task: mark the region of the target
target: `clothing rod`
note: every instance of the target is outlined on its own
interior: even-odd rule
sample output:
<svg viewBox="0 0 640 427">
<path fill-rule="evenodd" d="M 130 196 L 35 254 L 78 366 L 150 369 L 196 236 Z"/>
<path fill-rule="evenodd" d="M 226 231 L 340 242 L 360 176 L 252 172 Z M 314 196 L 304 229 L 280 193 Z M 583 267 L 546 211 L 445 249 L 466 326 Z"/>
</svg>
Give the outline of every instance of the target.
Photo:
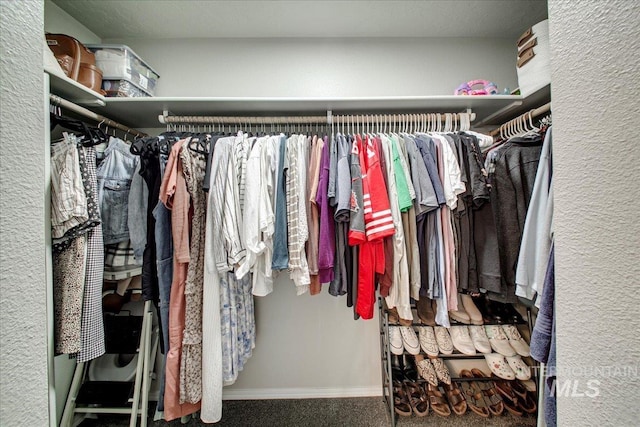
<svg viewBox="0 0 640 427">
<path fill-rule="evenodd" d="M 56 95 L 50 94 L 50 101 L 53 105 L 62 107 L 63 108 L 105 125 L 109 127 L 115 128 L 128 133 L 136 137 L 146 136 L 146 134 L 135 129 L 131 128 L 100 115 Z"/>
<path fill-rule="evenodd" d="M 538 117 L 547 113 L 551 111 L 551 103 L 546 103 L 546 104 L 522 114 L 504 123 L 500 126 L 490 132 L 490 136 L 495 136 L 500 134 L 500 130 L 505 128 L 509 125 L 515 122 L 525 120 L 532 118 Z"/>
<path fill-rule="evenodd" d="M 253 125 L 286 124 L 320 124 L 357 123 L 368 122 L 372 120 L 384 121 L 388 123 L 398 123 L 415 121 L 419 121 L 427 118 L 432 121 L 437 120 L 444 122 L 447 120 L 447 116 L 455 116 L 456 120 L 459 120 L 462 114 L 469 114 L 469 121 L 475 121 L 476 114 L 469 110 L 464 113 L 440 113 L 372 114 L 334 115 L 329 109 L 326 116 L 267 116 L 263 117 L 259 116 L 171 116 L 166 113 L 158 116 L 160 124 L 199 124 L 222 125 Z"/>
</svg>

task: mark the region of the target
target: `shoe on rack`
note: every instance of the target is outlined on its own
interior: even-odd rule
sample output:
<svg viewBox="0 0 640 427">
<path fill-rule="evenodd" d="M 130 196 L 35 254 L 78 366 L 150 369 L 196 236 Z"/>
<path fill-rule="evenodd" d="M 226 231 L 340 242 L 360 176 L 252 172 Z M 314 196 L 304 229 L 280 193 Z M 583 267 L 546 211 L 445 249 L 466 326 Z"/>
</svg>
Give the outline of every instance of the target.
<svg viewBox="0 0 640 427">
<path fill-rule="evenodd" d="M 404 379 L 410 381 L 418 381 L 418 374 L 416 366 L 414 357 L 406 354 L 405 353 L 402 357 Z"/>
<path fill-rule="evenodd" d="M 394 409 L 397 414 L 403 416 L 412 416 L 412 409 L 410 404 L 409 397 L 406 392 L 403 382 L 399 381 L 393 381 L 393 391 Z"/>
<path fill-rule="evenodd" d="M 453 354 L 453 345 L 449 333 L 445 327 L 439 326 L 433 327 L 440 354 L 441 353 L 447 355 Z"/>
<path fill-rule="evenodd" d="M 500 303 L 499 306 L 499 310 L 503 315 L 505 322 L 503 323 L 525 323 L 522 317 L 520 314 L 515 308 L 513 304 L 505 303 Z"/>
<path fill-rule="evenodd" d="M 466 326 L 451 326 L 450 331 L 451 340 L 454 348 L 463 354 L 468 355 L 475 355 L 476 353 L 475 347 L 469 333 L 468 327 Z"/>
<path fill-rule="evenodd" d="M 417 336 L 413 328 L 409 326 L 399 326 L 400 333 L 403 346 L 406 351 L 410 354 L 415 355 L 419 354 L 420 350 L 420 344 Z"/>
<path fill-rule="evenodd" d="M 418 316 L 422 323 L 428 326 L 436 326 L 435 317 L 435 311 L 433 305 L 433 300 L 424 296 L 416 301 L 416 307 Z"/>
<path fill-rule="evenodd" d="M 396 306 L 395 307 L 387 309 L 388 318 L 388 321 L 390 325 L 397 325 L 399 322 L 399 317 Z"/>
<path fill-rule="evenodd" d="M 451 415 L 451 410 L 444 396 L 440 390 L 439 387 L 427 384 L 426 389 L 427 395 L 432 409 L 434 413 L 438 415 L 443 417 L 447 417 Z"/>
<path fill-rule="evenodd" d="M 392 381 L 404 381 L 404 372 L 403 357 L 398 355 L 393 354 L 391 357 L 391 361 Z"/>
<path fill-rule="evenodd" d="M 468 406 L 464 396 L 460 388 L 456 383 L 457 382 L 452 382 L 451 385 L 445 385 L 443 386 L 447 400 L 450 406 L 452 411 L 457 415 L 463 415 L 467 412 Z"/>
<path fill-rule="evenodd" d="M 398 326 L 389 326 L 389 340 L 390 350 L 392 354 L 397 355 L 403 355 L 403 343 L 401 334 L 400 330 Z"/>
<path fill-rule="evenodd" d="M 531 379 L 531 371 L 529 366 L 524 362 L 520 356 L 514 356 L 512 357 L 506 357 L 506 361 L 515 374 L 516 378 L 523 381 Z"/>
<path fill-rule="evenodd" d="M 502 328 L 509 341 L 509 343 L 517 353 L 521 356 L 526 357 L 530 356 L 530 348 L 524 339 L 520 334 L 516 326 L 514 325 L 502 325 Z"/>
<path fill-rule="evenodd" d="M 513 371 L 503 355 L 496 353 L 491 353 L 484 356 L 487 364 L 492 373 L 500 378 L 508 380 L 512 380 L 516 378 L 515 372 Z"/>
<path fill-rule="evenodd" d="M 507 337 L 502 329 L 499 325 L 485 325 L 485 330 L 491 346 L 495 352 L 502 354 L 504 356 L 514 356 L 518 353 L 510 346 L 509 341 Z"/>
<path fill-rule="evenodd" d="M 438 380 L 443 383 L 449 385 L 451 384 L 451 378 L 450 373 L 443 360 L 439 358 L 434 358 L 430 360 L 432 364 L 436 374 Z"/>
<path fill-rule="evenodd" d="M 487 354 L 492 352 L 491 346 L 484 327 L 485 326 L 472 325 L 468 326 L 468 327 L 471 338 L 474 346 L 477 351 L 481 353 Z"/>
<path fill-rule="evenodd" d="M 467 313 L 470 318 L 471 324 L 476 325 L 483 325 L 483 317 L 477 306 L 475 304 L 473 299 L 470 295 L 466 294 L 460 294 L 460 298 L 462 302 L 462 306 L 464 307 L 464 311 Z"/>
<path fill-rule="evenodd" d="M 463 304 L 461 300 L 461 296 L 458 292 L 457 297 L 458 301 L 458 305 L 457 310 L 449 310 L 449 317 L 454 320 L 461 323 L 466 324 L 470 324 L 471 322 L 470 316 L 466 312 L 464 309 Z"/>
<path fill-rule="evenodd" d="M 481 297 L 476 300 L 476 305 L 479 309 L 483 317 L 484 323 L 505 323 L 504 315 L 499 309 L 498 303 L 492 301 L 486 296 Z"/>
<path fill-rule="evenodd" d="M 420 345 L 423 351 L 429 356 L 435 357 L 439 355 L 439 350 L 434 331 L 431 326 L 418 326 L 417 328 Z"/>
<path fill-rule="evenodd" d="M 504 411 L 504 407 L 503 400 L 499 394 L 495 387 L 494 381 L 478 381 L 478 386 L 483 392 L 485 401 L 491 414 L 495 416 L 500 416 Z M 473 377 L 485 380 L 489 378 L 484 372 L 476 368 L 474 368 L 470 371 Z"/>
<path fill-rule="evenodd" d="M 437 386 L 438 384 L 438 380 L 435 369 L 432 364 L 430 359 L 426 358 L 422 355 L 415 356 L 416 367 L 420 376 L 430 384 Z"/>
<path fill-rule="evenodd" d="M 407 394 L 409 398 L 410 405 L 412 409 L 414 414 L 419 417 L 423 417 L 427 415 L 429 411 L 430 406 L 430 402 L 426 392 L 422 385 L 416 382 L 408 382 L 404 384 Z"/>
</svg>

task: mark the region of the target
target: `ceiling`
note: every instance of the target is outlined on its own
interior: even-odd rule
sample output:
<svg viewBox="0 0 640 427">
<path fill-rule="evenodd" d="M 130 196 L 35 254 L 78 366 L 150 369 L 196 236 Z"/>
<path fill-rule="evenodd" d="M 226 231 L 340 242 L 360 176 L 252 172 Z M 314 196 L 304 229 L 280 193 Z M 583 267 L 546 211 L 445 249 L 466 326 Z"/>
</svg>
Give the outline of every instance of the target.
<svg viewBox="0 0 640 427">
<path fill-rule="evenodd" d="M 546 0 L 458 0 L 438 1 L 428 0 L 416 1 L 394 0 L 368 1 L 266 0 L 262 1 L 248 0 L 173 1 L 165 0 L 118 0 L 52 0 L 60 7 L 103 39 L 156 39 L 160 38 L 263 37 L 504 37 L 515 39 L 528 27 L 548 17 Z"/>
</svg>

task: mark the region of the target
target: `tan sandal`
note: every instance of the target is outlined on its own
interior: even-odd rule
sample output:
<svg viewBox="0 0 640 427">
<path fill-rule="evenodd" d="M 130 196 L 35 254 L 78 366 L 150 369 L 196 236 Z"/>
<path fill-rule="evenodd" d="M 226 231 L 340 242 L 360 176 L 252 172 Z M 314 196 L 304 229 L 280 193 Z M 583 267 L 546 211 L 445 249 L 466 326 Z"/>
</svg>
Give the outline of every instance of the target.
<svg viewBox="0 0 640 427">
<path fill-rule="evenodd" d="M 488 418 L 490 416 L 490 412 L 484 398 L 483 393 L 474 381 L 462 381 L 460 386 L 468 406 L 473 412 L 484 418 Z M 461 377 L 466 378 L 474 378 L 469 370 L 463 370 L 460 374 Z"/>
<path fill-rule="evenodd" d="M 402 416 L 412 416 L 412 409 L 409 400 L 408 396 L 404 388 L 402 383 L 398 381 L 393 381 L 393 389 L 394 409 L 396 413 Z"/>
<path fill-rule="evenodd" d="M 406 382 L 405 385 L 410 404 L 413 411 L 417 416 L 422 417 L 427 415 L 429 411 L 429 401 L 425 391 L 423 387 L 419 384 L 415 382 Z"/>
<path fill-rule="evenodd" d="M 427 383 L 427 394 L 429 398 L 429 402 L 431 407 L 436 414 L 441 416 L 446 417 L 450 416 L 451 410 L 444 397 L 438 388 L 431 385 Z"/>
<path fill-rule="evenodd" d="M 493 415 L 497 416 L 501 415 L 504 411 L 504 405 L 503 400 L 496 390 L 493 381 L 478 381 L 477 384 L 482 391 L 489 410 Z M 472 376 L 476 378 L 482 378 L 480 379 L 489 378 L 480 370 L 475 368 L 471 370 Z"/>
<path fill-rule="evenodd" d="M 520 397 L 514 392 L 511 386 L 511 381 L 507 381 L 501 380 L 496 377 L 497 379 L 494 383 L 497 391 L 502 397 L 505 409 L 513 415 L 518 417 L 523 416 L 524 411 L 522 409 L 519 404 Z"/>
<path fill-rule="evenodd" d="M 467 411 L 468 406 L 464 397 L 460 389 L 455 382 L 452 382 L 451 385 L 446 385 L 443 387 L 448 401 L 452 411 L 458 415 L 464 415 Z"/>
</svg>

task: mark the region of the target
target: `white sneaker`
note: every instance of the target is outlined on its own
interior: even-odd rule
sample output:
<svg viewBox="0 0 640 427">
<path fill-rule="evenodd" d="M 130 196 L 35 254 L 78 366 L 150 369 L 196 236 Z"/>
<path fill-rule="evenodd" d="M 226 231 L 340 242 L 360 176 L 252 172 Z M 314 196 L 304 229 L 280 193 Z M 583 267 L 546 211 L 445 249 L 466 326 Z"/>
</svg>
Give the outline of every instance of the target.
<svg viewBox="0 0 640 427">
<path fill-rule="evenodd" d="M 520 356 L 516 356 L 512 357 L 506 357 L 506 360 L 510 367 L 514 372 L 517 379 L 525 381 L 531 379 L 531 371 L 529 366 L 524 362 Z"/>
<path fill-rule="evenodd" d="M 451 339 L 448 332 L 446 328 L 439 326 L 433 328 L 440 353 L 447 355 L 453 354 L 453 347 Z"/>
<path fill-rule="evenodd" d="M 430 356 L 438 356 L 439 350 L 434 331 L 432 327 L 428 326 L 417 326 L 418 332 L 419 340 L 421 347 L 426 354 Z"/>
<path fill-rule="evenodd" d="M 415 355 L 419 354 L 420 350 L 420 344 L 417 336 L 415 332 L 412 327 L 406 326 L 399 326 L 402 342 L 406 351 L 411 355 Z"/>
<path fill-rule="evenodd" d="M 477 351 L 485 354 L 493 352 L 492 351 L 490 343 L 483 326 L 468 326 L 469 330 L 472 341 L 474 346 Z"/>
<path fill-rule="evenodd" d="M 391 326 L 389 329 L 389 334 L 390 350 L 392 354 L 399 355 L 403 355 L 403 346 L 402 339 L 399 327 L 395 326 Z"/>
<path fill-rule="evenodd" d="M 503 325 L 502 328 L 509 341 L 509 343 L 517 353 L 521 356 L 525 357 L 530 356 L 530 348 L 524 339 L 520 334 L 516 326 L 512 325 Z"/>
<path fill-rule="evenodd" d="M 451 340 L 454 347 L 460 352 L 466 355 L 475 355 L 476 351 L 468 330 L 467 326 L 452 326 L 450 329 Z"/>
<path fill-rule="evenodd" d="M 491 346 L 495 352 L 502 354 L 504 356 L 516 356 L 516 351 L 510 345 L 507 337 L 502 329 L 499 325 L 486 325 L 485 330 Z"/>
</svg>

